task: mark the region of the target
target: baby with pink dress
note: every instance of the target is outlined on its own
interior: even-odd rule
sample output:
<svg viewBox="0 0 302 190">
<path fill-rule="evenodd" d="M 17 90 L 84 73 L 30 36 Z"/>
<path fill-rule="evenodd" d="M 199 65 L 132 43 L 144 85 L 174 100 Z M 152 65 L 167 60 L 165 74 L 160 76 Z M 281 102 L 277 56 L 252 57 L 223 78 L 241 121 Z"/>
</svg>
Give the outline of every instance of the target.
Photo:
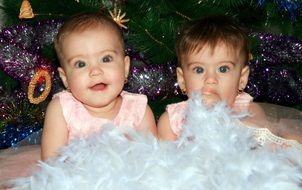
<svg viewBox="0 0 302 190">
<path fill-rule="evenodd" d="M 33 149 L 22 152 L 23 147 L 20 147 L 16 156 L 13 156 L 14 150 L 8 156 L 0 157 L 2 163 L 0 184 L 5 182 L 6 180 L 28 175 L 37 169 L 36 164 L 38 160 L 46 160 L 56 158 L 61 147 L 68 145 L 73 140 L 87 138 L 93 134 L 102 130 L 102 126 L 106 124 L 111 124 L 117 127 L 128 126 L 133 127 L 141 132 L 152 133 L 155 137 L 157 133 L 155 119 L 152 111 L 148 105 L 146 96 L 122 91 L 129 73 L 130 59 L 124 52 L 125 46 L 121 30 L 114 20 L 100 13 L 84 13 L 73 16 L 67 20 L 60 29 L 55 40 L 55 49 L 61 64 L 58 71 L 66 90 L 55 95 L 48 105 L 46 112 L 42 135 L 41 150 L 41 157 L 40 154 L 40 146 L 32 147 Z M 18 158 L 22 157 L 22 161 Z"/>
<path fill-rule="evenodd" d="M 293 146 L 302 149 L 301 117 L 300 113 L 300 125 L 296 131 L 288 133 L 289 130 L 284 130 L 271 122 L 262 106 L 252 101 L 253 99 L 249 94 L 243 91 L 247 84 L 250 70 L 248 62 L 252 57 L 248 49 L 248 37 L 246 32 L 240 25 L 230 18 L 226 16 L 209 16 L 198 20 L 192 21 L 185 26 L 182 30 L 176 45 L 176 49 L 179 65 L 177 68 L 177 80 L 183 94 L 189 97 L 196 93 L 200 95 L 202 101 L 207 107 L 211 108 L 219 102 L 225 102 L 234 114 L 247 113 L 237 121 L 252 130 L 256 140 L 262 145 L 267 144 L 277 145 L 282 147 Z M 183 126 L 186 121 L 186 116 L 188 105 L 188 101 L 185 101 L 169 105 L 161 116 L 158 123 L 158 137 L 163 140 L 177 140 L 183 131 Z"/>
</svg>

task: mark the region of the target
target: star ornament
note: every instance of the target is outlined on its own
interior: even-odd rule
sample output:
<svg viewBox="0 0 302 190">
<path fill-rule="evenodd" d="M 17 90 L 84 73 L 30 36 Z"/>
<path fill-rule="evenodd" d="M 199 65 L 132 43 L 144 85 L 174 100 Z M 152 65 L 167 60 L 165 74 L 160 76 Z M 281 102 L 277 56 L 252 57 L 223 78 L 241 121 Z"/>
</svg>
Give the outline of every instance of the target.
<svg viewBox="0 0 302 190">
<path fill-rule="evenodd" d="M 121 9 L 118 10 L 118 13 L 116 9 L 114 9 L 113 14 L 110 10 L 109 12 L 114 21 L 121 27 L 127 29 L 127 27 L 123 24 L 126 23 L 131 19 L 124 19 L 124 18 L 126 15 L 126 13 L 123 13 L 121 16 Z"/>
</svg>

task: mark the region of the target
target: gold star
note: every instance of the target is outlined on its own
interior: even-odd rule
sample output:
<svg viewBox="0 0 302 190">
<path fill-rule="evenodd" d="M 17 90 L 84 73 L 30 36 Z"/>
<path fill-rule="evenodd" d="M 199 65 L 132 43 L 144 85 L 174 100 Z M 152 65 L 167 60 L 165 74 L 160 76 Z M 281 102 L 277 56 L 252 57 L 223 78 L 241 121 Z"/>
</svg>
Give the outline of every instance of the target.
<svg viewBox="0 0 302 190">
<path fill-rule="evenodd" d="M 123 24 L 129 21 L 131 19 L 124 19 L 124 18 L 126 15 L 126 13 L 123 13 L 121 16 L 121 9 L 118 10 L 118 14 L 116 8 L 114 8 L 113 14 L 110 10 L 109 12 L 114 21 L 121 27 L 127 29 L 127 27 Z"/>
</svg>

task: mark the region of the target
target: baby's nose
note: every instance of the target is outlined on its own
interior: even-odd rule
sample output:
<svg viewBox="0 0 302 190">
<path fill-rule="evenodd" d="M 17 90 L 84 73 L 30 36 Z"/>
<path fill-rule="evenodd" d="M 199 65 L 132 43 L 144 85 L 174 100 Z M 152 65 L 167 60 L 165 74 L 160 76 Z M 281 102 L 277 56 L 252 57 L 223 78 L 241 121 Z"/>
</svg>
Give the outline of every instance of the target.
<svg viewBox="0 0 302 190">
<path fill-rule="evenodd" d="M 208 84 L 216 84 L 217 82 L 217 77 L 215 73 L 210 73 L 210 72 L 206 74 L 205 79 L 205 83 Z"/>
<path fill-rule="evenodd" d="M 104 73 L 102 68 L 100 67 L 102 66 L 97 65 L 99 66 L 92 66 L 90 70 L 90 76 L 94 76 L 103 74 Z"/>
</svg>

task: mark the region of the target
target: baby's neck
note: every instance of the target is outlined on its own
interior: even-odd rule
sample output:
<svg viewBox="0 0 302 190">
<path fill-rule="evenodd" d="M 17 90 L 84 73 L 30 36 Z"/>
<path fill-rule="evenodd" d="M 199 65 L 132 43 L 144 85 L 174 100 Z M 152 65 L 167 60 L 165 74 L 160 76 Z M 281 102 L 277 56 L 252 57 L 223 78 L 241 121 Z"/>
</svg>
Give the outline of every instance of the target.
<svg viewBox="0 0 302 190">
<path fill-rule="evenodd" d="M 84 106 L 87 110 L 92 116 L 107 119 L 114 119 L 117 115 L 120 109 L 122 102 L 122 97 L 120 96 L 118 96 L 115 100 L 109 103 L 109 104 L 102 107 L 93 107 L 85 105 Z"/>
</svg>

